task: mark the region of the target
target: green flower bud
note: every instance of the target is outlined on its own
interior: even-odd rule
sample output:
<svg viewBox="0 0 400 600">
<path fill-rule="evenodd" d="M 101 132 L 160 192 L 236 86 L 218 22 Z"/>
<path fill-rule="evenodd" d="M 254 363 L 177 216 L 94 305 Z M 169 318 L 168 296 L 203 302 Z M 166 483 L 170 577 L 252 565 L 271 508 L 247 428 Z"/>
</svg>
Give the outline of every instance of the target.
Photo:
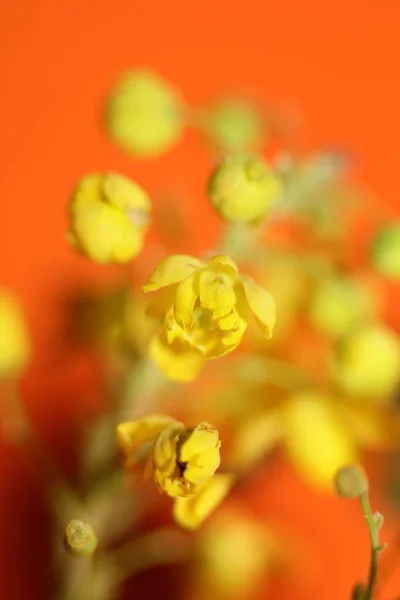
<svg viewBox="0 0 400 600">
<path fill-rule="evenodd" d="M 321 281 L 316 290 L 311 302 L 309 316 L 314 327 L 331 338 L 340 338 L 347 334 L 353 329 L 371 319 L 377 314 L 379 307 L 378 299 L 373 289 L 362 282 L 343 277 L 336 276 Z"/>
<path fill-rule="evenodd" d="M 228 222 L 239 222 L 255 224 L 266 218 L 273 207 L 279 199 L 281 190 L 281 184 L 271 168 L 264 160 L 255 156 L 239 155 L 226 158 L 213 173 L 208 184 L 208 195 L 215 210 Z"/>
<path fill-rule="evenodd" d="M 345 466 L 338 470 L 335 477 L 335 487 L 338 495 L 349 498 L 359 497 L 364 493 L 368 491 L 368 481 L 367 476 L 363 468 L 358 465 L 354 464 Z"/>
<path fill-rule="evenodd" d="M 378 326 L 362 328 L 348 336 L 340 343 L 332 365 L 333 375 L 339 385 L 346 394 L 379 400 L 385 400 L 394 390 L 400 379 L 400 342 L 394 331 Z"/>
<path fill-rule="evenodd" d="M 128 152 L 139 157 L 147 157 L 156 156 L 166 151 L 177 142 L 181 135 L 183 127 L 182 118 L 182 101 L 177 91 L 160 77 L 157 73 L 146 69 L 142 69 L 127 73 L 117 84 L 112 93 L 108 107 L 107 123 L 110 135 Z"/>
<path fill-rule="evenodd" d="M 393 224 L 386 227 L 379 232 L 373 243 L 372 250 L 372 260 L 378 271 L 389 278 L 398 279 L 400 278 L 400 224 Z"/>
<path fill-rule="evenodd" d="M 243 151 L 256 149 L 260 144 L 262 140 L 264 132 L 263 121 L 262 116 L 255 106 L 242 100 L 233 98 L 225 98 L 211 108 L 208 116 L 207 131 L 212 140 L 225 151 Z"/>
<path fill-rule="evenodd" d="M 69 553 L 75 556 L 90 556 L 97 550 L 98 540 L 91 525 L 79 520 L 74 519 L 69 522 L 66 528 L 65 535 L 65 545 Z"/>
</svg>

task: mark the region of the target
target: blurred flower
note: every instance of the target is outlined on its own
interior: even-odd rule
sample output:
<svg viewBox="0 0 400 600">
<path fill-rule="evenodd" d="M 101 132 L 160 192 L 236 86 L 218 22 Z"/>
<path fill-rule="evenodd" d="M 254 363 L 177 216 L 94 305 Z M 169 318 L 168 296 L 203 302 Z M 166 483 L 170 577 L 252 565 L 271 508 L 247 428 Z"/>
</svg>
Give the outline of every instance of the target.
<svg viewBox="0 0 400 600">
<path fill-rule="evenodd" d="M 240 420 L 233 436 L 230 455 L 227 460 L 231 469 L 235 471 L 246 472 L 250 469 L 280 443 L 287 457 L 301 475 L 315 487 L 332 491 L 334 476 L 338 469 L 357 460 L 363 448 L 390 449 L 400 446 L 400 415 L 394 411 L 374 406 L 364 406 L 348 398 L 334 397 L 322 392 L 309 390 L 287 395 L 263 410 L 259 408 Z"/>
<path fill-rule="evenodd" d="M 315 328 L 332 338 L 339 338 L 376 317 L 379 310 L 379 303 L 377 295 L 372 287 L 357 279 L 341 276 L 331 276 L 320 281 L 311 300 L 309 314 L 310 320 Z"/>
<path fill-rule="evenodd" d="M 160 294 L 149 306 L 149 314 L 164 316 L 164 324 L 151 346 L 151 355 L 164 373 L 171 379 L 190 380 L 194 378 L 205 360 L 220 357 L 232 351 L 239 345 L 246 330 L 250 311 L 254 313 L 257 321 L 265 337 L 271 337 L 275 321 L 275 303 L 273 297 L 250 278 L 239 274 L 236 264 L 227 256 L 216 256 L 206 263 L 190 256 L 176 255 L 163 260 L 156 269 L 143 289 L 146 293 L 162 289 Z"/>
<path fill-rule="evenodd" d="M 111 96 L 108 107 L 107 123 L 110 135 L 126 150 L 134 155 L 145 157 L 156 156 L 168 150 L 181 137 L 183 126 L 182 118 L 183 108 L 182 101 L 178 92 L 155 72 L 147 69 L 139 69 L 125 74 L 115 87 Z"/>
<path fill-rule="evenodd" d="M 217 102 L 208 111 L 206 122 L 207 133 L 216 144 L 225 152 L 253 150 L 257 148 L 263 139 L 264 133 L 264 125 L 262 115 L 255 105 L 240 99 L 228 97 Z"/>
<path fill-rule="evenodd" d="M 175 498 L 174 519 L 185 528 L 196 529 L 223 499 L 228 492 L 233 482 L 232 475 L 214 475 L 220 464 L 219 449 L 221 445 L 218 431 L 206 422 L 202 422 L 193 428 L 186 428 L 182 423 L 163 415 L 151 415 L 136 421 L 121 423 L 117 428 L 117 437 L 119 446 L 126 458 L 126 465 L 132 466 L 140 462 L 147 462 L 151 469 L 159 491 Z"/>
<path fill-rule="evenodd" d="M 244 514 L 243 509 L 235 509 L 229 508 L 223 510 L 217 515 L 203 528 L 196 541 L 195 552 L 191 573 L 191 582 L 197 597 L 220 599 L 231 599 L 248 598 L 256 590 L 257 586 L 276 561 L 278 550 L 278 542 L 266 527 L 249 515 Z"/>
<path fill-rule="evenodd" d="M 4 289 L 0 289 L 0 379 L 17 376 L 24 368 L 28 362 L 31 352 L 29 339 L 22 311 L 16 299 L 10 291 Z"/>
<path fill-rule="evenodd" d="M 139 254 L 143 246 L 144 236 L 149 224 L 151 205 L 150 200 L 145 191 L 134 182 L 123 176 L 115 173 L 95 174 L 84 177 L 78 185 L 73 195 L 68 208 L 71 224 L 68 236 L 69 242 L 81 253 L 96 262 L 102 263 L 127 262 Z"/>
<path fill-rule="evenodd" d="M 342 390 L 351 395 L 383 401 L 391 395 L 400 381 L 400 340 L 394 332 L 381 326 L 365 327 L 351 334 L 339 344 L 332 364 L 332 372 L 335 380 Z"/>
<path fill-rule="evenodd" d="M 376 237 L 373 243 L 372 250 L 372 259 L 375 266 L 380 273 L 390 278 L 396 279 L 400 279 L 400 224 L 390 224 L 381 230 Z"/>
<path fill-rule="evenodd" d="M 281 183 L 270 166 L 260 157 L 244 155 L 226 157 L 213 173 L 208 183 L 208 194 L 212 205 L 221 217 L 230 222 L 240 222 L 255 224 L 265 219 L 270 213 L 272 208 L 280 198 L 281 190 Z"/>
</svg>

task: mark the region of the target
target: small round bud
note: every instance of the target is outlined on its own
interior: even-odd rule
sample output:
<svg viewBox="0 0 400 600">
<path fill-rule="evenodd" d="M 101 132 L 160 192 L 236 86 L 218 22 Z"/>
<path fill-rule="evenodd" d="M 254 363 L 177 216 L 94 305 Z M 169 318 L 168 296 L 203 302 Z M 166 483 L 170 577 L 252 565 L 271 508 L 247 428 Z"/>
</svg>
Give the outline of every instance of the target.
<svg viewBox="0 0 400 600">
<path fill-rule="evenodd" d="M 79 520 L 74 519 L 69 522 L 66 528 L 65 535 L 65 545 L 69 553 L 75 556 L 88 556 L 93 554 L 97 548 L 98 542 L 97 536 L 95 534 L 91 525 Z"/>
<path fill-rule="evenodd" d="M 255 224 L 266 218 L 271 209 L 279 199 L 281 191 L 281 184 L 270 166 L 262 159 L 255 156 L 240 155 L 226 158 L 222 163 L 213 173 L 208 184 L 208 194 L 212 205 L 222 218 L 229 222 L 239 222 Z"/>
<path fill-rule="evenodd" d="M 345 393 L 366 398 L 372 398 L 384 400 L 392 394 L 400 379 L 400 342 L 398 337 L 392 330 L 379 326 L 363 327 L 346 337 L 340 344 L 332 365 L 333 375 L 337 383 Z"/>
<path fill-rule="evenodd" d="M 263 137 L 264 129 L 262 116 L 256 106 L 243 100 L 232 98 L 226 98 L 218 102 L 211 108 L 208 116 L 207 131 L 212 140 L 223 150 L 228 152 L 233 151 L 247 151 L 256 149 L 260 144 Z"/>
<path fill-rule="evenodd" d="M 177 91 L 165 81 L 155 72 L 145 69 L 141 69 L 126 73 L 114 88 L 108 106 L 107 124 L 110 135 L 126 150 L 134 155 L 142 157 L 156 156 L 168 150 L 180 137 L 183 129 L 182 116 L 183 110 L 182 101 Z"/>
<path fill-rule="evenodd" d="M 377 314 L 379 309 L 379 303 L 377 295 L 371 287 L 360 281 L 338 276 L 322 280 L 316 289 L 311 302 L 309 314 L 310 320 L 314 327 L 331 338 L 340 338 L 347 334 L 356 327 L 363 324 Z"/>
<path fill-rule="evenodd" d="M 368 491 L 368 481 L 367 476 L 363 468 L 358 465 L 354 464 L 345 466 L 338 470 L 335 476 L 335 486 L 337 494 L 343 497 L 350 498 L 358 497 Z"/>
<path fill-rule="evenodd" d="M 398 279 L 400 278 L 400 224 L 390 224 L 379 232 L 374 241 L 372 247 L 372 260 L 378 271 L 389 278 Z"/>
</svg>

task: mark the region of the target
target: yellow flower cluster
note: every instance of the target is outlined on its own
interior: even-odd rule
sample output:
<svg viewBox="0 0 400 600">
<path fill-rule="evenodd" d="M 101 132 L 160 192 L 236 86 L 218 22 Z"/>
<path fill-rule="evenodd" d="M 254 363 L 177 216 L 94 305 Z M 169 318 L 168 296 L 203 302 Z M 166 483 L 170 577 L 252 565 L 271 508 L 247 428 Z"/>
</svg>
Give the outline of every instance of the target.
<svg viewBox="0 0 400 600">
<path fill-rule="evenodd" d="M 205 360 L 217 358 L 233 351 L 240 343 L 247 327 L 250 312 L 253 313 L 265 337 L 271 337 L 275 321 L 275 303 L 273 297 L 249 277 L 239 274 L 236 264 L 227 256 L 215 256 L 207 262 L 186 255 L 176 255 L 163 260 L 156 269 L 143 289 L 146 293 L 161 290 L 159 295 L 149 306 L 149 314 L 164 316 L 164 323 L 151 345 L 151 355 L 160 368 L 169 378 L 177 380 L 190 380 L 195 377 Z"/>
<path fill-rule="evenodd" d="M 71 223 L 68 235 L 68 241 L 82 254 L 96 262 L 103 263 L 120 263 L 129 261 L 140 253 L 144 240 L 144 236 L 149 224 L 151 204 L 148 195 L 139 185 L 124 176 L 114 173 L 94 174 L 84 177 L 77 186 L 68 207 Z"/>
<path fill-rule="evenodd" d="M 167 416 L 154 414 L 135 421 L 121 423 L 117 428 L 117 437 L 120 448 L 124 455 L 128 466 L 133 466 L 144 461 L 150 466 L 157 487 L 161 493 L 165 493 L 175 499 L 173 512 L 175 520 L 183 527 L 195 530 L 216 507 L 228 492 L 233 482 L 232 475 L 214 475 L 220 464 L 220 443 L 218 431 L 206 422 L 202 422 L 193 428 L 187 428 L 181 423 Z"/>
</svg>

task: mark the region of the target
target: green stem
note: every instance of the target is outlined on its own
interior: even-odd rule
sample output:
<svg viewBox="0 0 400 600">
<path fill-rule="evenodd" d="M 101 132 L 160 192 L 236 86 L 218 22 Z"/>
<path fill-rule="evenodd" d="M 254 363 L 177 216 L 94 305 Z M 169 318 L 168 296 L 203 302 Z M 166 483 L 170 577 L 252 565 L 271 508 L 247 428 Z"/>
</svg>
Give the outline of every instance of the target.
<svg viewBox="0 0 400 600">
<path fill-rule="evenodd" d="M 368 495 L 368 492 L 364 492 L 360 497 L 361 504 L 367 523 L 369 531 L 371 543 L 371 556 L 369 576 L 367 588 L 365 594 L 365 600 L 371 600 L 372 598 L 377 576 L 378 560 L 378 556 L 381 550 L 381 547 L 379 541 L 379 530 L 376 524 L 371 508 Z"/>
</svg>

